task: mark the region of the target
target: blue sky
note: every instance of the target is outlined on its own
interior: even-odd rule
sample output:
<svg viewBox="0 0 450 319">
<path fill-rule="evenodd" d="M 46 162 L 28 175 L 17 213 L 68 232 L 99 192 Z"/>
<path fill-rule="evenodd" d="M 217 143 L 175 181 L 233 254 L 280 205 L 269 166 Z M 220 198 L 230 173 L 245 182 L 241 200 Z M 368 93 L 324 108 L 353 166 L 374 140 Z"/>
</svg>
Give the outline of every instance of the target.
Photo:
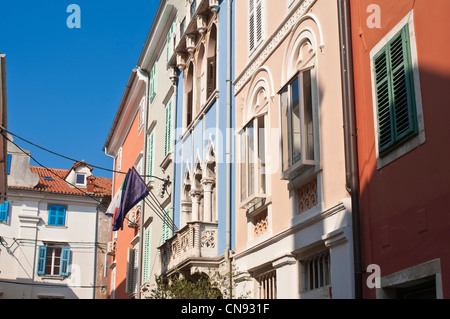
<svg viewBox="0 0 450 319">
<path fill-rule="evenodd" d="M 135 67 L 144 44 L 159 2 L 155 0 L 132 0 L 126 1 L 84 0 L 0 0 L 0 52 L 7 55 L 8 130 L 20 136 L 46 148 L 69 157 L 85 161 L 94 165 L 112 169 L 112 159 L 106 157 L 102 149 L 106 139 L 132 69 Z M 40 150 L 15 138 L 17 144 L 27 150 L 43 165 L 53 168 L 70 168 L 73 162 Z M 69 29 L 66 22 L 71 13 L 66 12 L 69 4 L 78 4 L 81 10 L 81 29 Z M 96 176 L 112 177 L 111 173 L 95 168 L 93 172 Z"/>
</svg>

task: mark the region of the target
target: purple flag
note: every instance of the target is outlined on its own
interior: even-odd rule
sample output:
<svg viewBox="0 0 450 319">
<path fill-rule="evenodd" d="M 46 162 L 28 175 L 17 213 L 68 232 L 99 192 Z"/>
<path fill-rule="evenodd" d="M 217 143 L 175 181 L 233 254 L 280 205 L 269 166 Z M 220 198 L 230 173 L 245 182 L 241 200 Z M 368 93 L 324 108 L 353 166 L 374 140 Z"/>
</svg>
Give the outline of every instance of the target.
<svg viewBox="0 0 450 319">
<path fill-rule="evenodd" d="M 137 172 L 133 166 L 128 172 L 125 178 L 120 206 L 116 219 L 114 224 L 113 231 L 116 231 L 120 229 L 123 230 L 123 223 L 125 218 L 127 214 L 132 208 L 149 194 L 148 186 Z"/>
</svg>

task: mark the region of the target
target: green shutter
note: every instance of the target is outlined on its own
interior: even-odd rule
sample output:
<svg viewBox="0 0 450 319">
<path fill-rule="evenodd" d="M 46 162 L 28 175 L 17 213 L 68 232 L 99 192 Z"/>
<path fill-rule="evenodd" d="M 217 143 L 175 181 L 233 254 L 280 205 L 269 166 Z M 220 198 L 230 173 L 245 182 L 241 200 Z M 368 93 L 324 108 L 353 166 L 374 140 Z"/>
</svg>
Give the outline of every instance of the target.
<svg viewBox="0 0 450 319">
<path fill-rule="evenodd" d="M 146 229 L 144 237 L 144 250 L 143 271 L 143 281 L 144 283 L 149 281 L 150 277 L 150 252 L 151 244 L 150 246 L 151 234 L 151 230 L 150 226 Z"/>
<path fill-rule="evenodd" d="M 171 220 L 170 213 L 171 209 L 169 208 L 167 208 L 164 213 L 164 218 L 162 226 L 162 244 L 164 244 L 170 237 L 170 229 L 169 224 L 170 218 Z"/>
<path fill-rule="evenodd" d="M 379 151 L 381 157 L 404 141 L 417 134 L 417 124 L 414 89 L 413 73 L 410 50 L 408 25 L 406 26 L 382 49 L 375 55 L 374 60 L 375 79 L 377 110 L 379 136 Z"/>
<path fill-rule="evenodd" d="M 172 151 L 172 145 L 171 141 L 172 137 L 172 100 L 170 100 L 165 110 L 166 111 L 165 118 L 165 146 L 164 150 L 165 150 L 164 154 L 165 156 Z"/>
<path fill-rule="evenodd" d="M 150 79 L 150 100 L 151 102 L 154 98 L 156 94 L 156 85 L 157 81 L 156 80 L 157 74 L 156 70 L 157 62 L 156 60 L 151 70 Z"/>
<path fill-rule="evenodd" d="M 147 148 L 148 146 L 147 155 L 147 174 L 148 176 L 152 176 L 153 175 L 154 163 L 154 132 L 152 132 L 149 137 Z M 149 180 L 153 178 L 148 177 Z"/>
</svg>

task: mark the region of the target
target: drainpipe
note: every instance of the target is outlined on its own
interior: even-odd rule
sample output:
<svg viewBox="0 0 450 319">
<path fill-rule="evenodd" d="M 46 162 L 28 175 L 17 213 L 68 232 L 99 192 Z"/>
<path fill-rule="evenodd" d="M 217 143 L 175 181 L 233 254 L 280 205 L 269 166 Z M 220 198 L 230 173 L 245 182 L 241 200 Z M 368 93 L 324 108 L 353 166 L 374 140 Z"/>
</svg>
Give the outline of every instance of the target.
<svg viewBox="0 0 450 319">
<path fill-rule="evenodd" d="M 362 268 L 360 240 L 360 220 L 359 197 L 359 174 L 358 159 L 356 118 L 353 75 L 353 62 L 351 36 L 350 0 L 338 0 L 339 27 L 341 58 L 341 79 L 342 85 L 343 107 L 345 149 L 346 181 L 347 191 L 351 194 L 352 216 L 353 244 L 354 263 L 355 299 L 362 299 Z"/>
<path fill-rule="evenodd" d="M 227 78 L 227 130 L 226 153 L 226 186 L 227 184 L 226 193 L 226 252 L 225 252 L 229 270 L 229 295 L 231 300 L 232 292 L 232 271 L 231 248 L 231 216 L 232 212 L 231 201 L 231 134 L 232 123 L 231 112 L 231 93 L 232 95 L 231 86 L 231 53 L 232 55 L 231 46 L 231 0 L 227 0 L 227 5 Z"/>
<path fill-rule="evenodd" d="M 108 269 L 107 274 L 107 280 L 106 295 L 108 299 L 110 288 L 110 286 L 109 269 Z M 116 157 L 109 154 L 107 149 L 108 148 L 104 147 L 104 152 L 106 156 L 113 159 L 113 169 L 114 167 L 114 162 Z M 111 174 L 113 175 L 112 180 L 112 186 L 114 185 L 115 177 L 116 173 L 114 172 Z M 111 195 L 111 200 L 113 199 L 115 194 L 113 192 Z M 108 257 L 108 268 L 109 268 L 109 258 L 111 258 L 112 257 Z M 114 191 L 112 188 L 112 192 Z"/>
<path fill-rule="evenodd" d="M 144 113 L 143 146 L 143 169 L 145 169 L 147 165 L 146 161 L 147 155 L 146 157 L 147 147 L 146 143 L 147 131 L 147 127 L 148 119 L 147 121 L 149 102 L 149 81 L 150 77 L 149 73 L 143 70 L 139 66 L 133 69 L 133 71 L 138 73 L 137 74 L 140 80 L 143 77 L 146 85 L 146 103 Z M 141 283 L 142 258 L 143 242 L 143 230 L 145 211 L 145 204 L 143 204 L 142 207 L 140 219 L 139 237 L 138 266 L 137 276 L 136 280 L 137 284 L 137 299 L 141 299 L 141 289 L 140 291 Z"/>
</svg>

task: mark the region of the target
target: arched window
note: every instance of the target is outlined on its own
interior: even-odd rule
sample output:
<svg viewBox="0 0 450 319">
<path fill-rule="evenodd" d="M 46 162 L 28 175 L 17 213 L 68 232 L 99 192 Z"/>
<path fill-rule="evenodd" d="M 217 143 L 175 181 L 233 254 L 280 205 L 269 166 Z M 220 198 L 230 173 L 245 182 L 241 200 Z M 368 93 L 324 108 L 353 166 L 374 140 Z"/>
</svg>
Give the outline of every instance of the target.
<svg viewBox="0 0 450 319">
<path fill-rule="evenodd" d="M 217 36 L 217 28 L 214 23 L 211 28 L 209 37 L 207 55 L 207 74 L 206 78 L 207 86 L 206 99 L 208 99 L 216 89 L 216 67 L 217 61 L 216 57 L 217 53 L 217 46 L 216 42 Z"/>
<path fill-rule="evenodd" d="M 292 179 L 305 173 L 316 166 L 318 159 L 318 119 L 318 96 L 316 64 L 316 43 L 314 35 L 309 29 L 305 29 L 298 35 L 292 43 L 285 59 L 284 71 L 288 79 L 291 79 L 280 92 L 281 112 L 282 154 L 282 165 L 283 177 L 287 179 Z"/>
<path fill-rule="evenodd" d="M 186 106 L 185 104 L 186 112 L 186 127 L 187 127 L 192 123 L 193 117 L 193 84 L 194 70 L 194 66 L 192 62 L 189 65 L 187 72 L 187 76 L 185 82 L 185 86 Z"/>
</svg>

